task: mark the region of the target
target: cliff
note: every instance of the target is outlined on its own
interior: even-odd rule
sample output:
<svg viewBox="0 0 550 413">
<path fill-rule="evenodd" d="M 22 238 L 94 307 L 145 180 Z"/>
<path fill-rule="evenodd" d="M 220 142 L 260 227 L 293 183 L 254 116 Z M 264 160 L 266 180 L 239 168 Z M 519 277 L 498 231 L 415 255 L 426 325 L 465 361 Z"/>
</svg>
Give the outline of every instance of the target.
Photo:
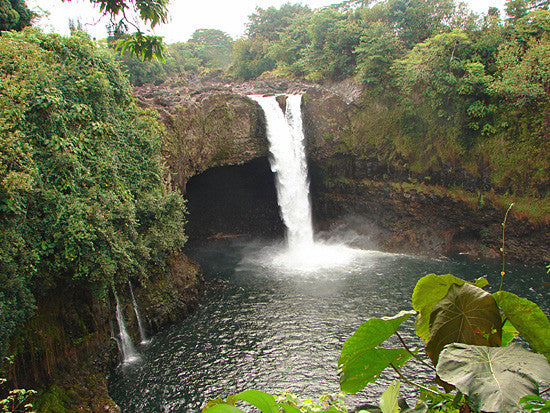
<svg viewBox="0 0 550 413">
<path fill-rule="evenodd" d="M 498 257 L 501 244 L 503 217 L 510 202 L 516 201 L 508 219 L 506 248 L 509 258 L 540 264 L 550 262 L 550 216 L 546 210 L 544 198 L 516 199 L 505 194 L 507 189 L 491 183 L 490 170 L 479 167 L 475 172 L 460 161 L 450 164 L 442 161 L 422 170 L 409 165 L 403 156 L 376 145 L 384 142 L 365 143 L 365 136 L 387 133 L 388 126 L 377 122 L 388 122 L 391 105 L 373 100 L 351 81 L 322 85 L 282 80 L 258 80 L 253 82 L 230 84 L 218 79 L 206 81 L 180 80 L 159 87 L 145 86 L 134 90 L 141 104 L 158 110 L 167 129 L 168 141 L 163 148 L 174 183 L 184 191 L 190 178 L 208 169 L 224 165 L 241 165 L 269 154 L 263 117 L 258 105 L 243 95 L 256 94 L 304 93 L 303 111 L 315 223 L 318 229 L 327 229 L 339 224 L 350 225 L 358 215 L 368 225 L 371 237 L 382 250 L 436 255 L 458 253 L 466 253 L 475 256 Z M 204 219 L 200 222 L 211 222 L 213 218 Z M 224 198 L 217 198 L 216 203 L 222 203 Z"/>
<path fill-rule="evenodd" d="M 10 373 L 10 381 L 17 387 L 38 389 L 38 398 L 34 406 L 41 412 L 85 411 L 90 412 L 116 412 L 121 411 L 108 395 L 106 377 L 119 361 L 119 352 L 117 344 L 118 328 L 114 313 L 115 300 L 112 294 L 99 300 L 92 287 L 83 283 L 79 286 L 59 286 L 55 290 L 46 292 L 38 301 L 36 314 L 12 339 L 11 347 L 15 352 L 14 366 L 18 368 Z M 134 294 L 147 332 L 150 336 L 187 314 L 196 307 L 203 288 L 202 274 L 199 265 L 180 253 L 171 258 L 166 269 L 150 266 L 148 278 L 133 284 Z M 134 342 L 139 342 L 136 318 L 128 286 L 119 286 L 117 293 L 121 305 L 122 313 Z"/>
</svg>

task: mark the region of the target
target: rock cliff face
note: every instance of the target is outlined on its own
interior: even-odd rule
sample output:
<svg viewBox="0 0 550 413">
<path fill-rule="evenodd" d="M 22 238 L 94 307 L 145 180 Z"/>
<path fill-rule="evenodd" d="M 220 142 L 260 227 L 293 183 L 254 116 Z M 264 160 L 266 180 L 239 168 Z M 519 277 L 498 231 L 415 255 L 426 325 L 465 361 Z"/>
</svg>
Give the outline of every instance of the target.
<svg viewBox="0 0 550 413">
<path fill-rule="evenodd" d="M 269 151 L 265 130 L 265 120 L 260 106 L 246 96 L 257 94 L 303 93 L 307 90 L 317 90 L 321 93 L 338 93 L 342 100 L 358 95 L 358 87 L 351 83 L 346 83 L 322 87 L 316 84 L 287 81 L 271 81 L 261 80 L 244 83 L 226 83 L 222 80 L 212 79 L 206 82 L 198 79 L 176 80 L 159 86 L 147 85 L 135 88 L 135 94 L 141 107 L 156 109 L 159 114 L 166 129 L 166 138 L 163 152 L 168 164 L 173 184 L 185 192 L 187 181 L 193 176 L 213 167 L 227 165 L 240 165 L 258 157 L 268 157 Z"/>
<path fill-rule="evenodd" d="M 115 301 L 111 293 L 103 299 L 98 299 L 92 287 L 84 283 L 80 286 L 66 286 L 48 292 L 38 301 L 36 314 L 13 339 L 12 348 L 17 350 L 15 365 L 19 367 L 10 377 L 15 386 L 40 390 L 38 400 L 35 405 L 38 411 L 71 412 L 75 411 L 98 412 L 118 412 L 119 408 L 108 395 L 106 376 L 119 356 L 117 344 L 118 330 L 114 312 Z M 203 278 L 198 264 L 190 260 L 182 253 L 170 258 L 167 269 L 150 268 L 149 277 L 140 284 L 134 282 L 135 297 L 148 334 L 152 335 L 162 328 L 187 314 L 196 307 L 203 288 Z M 139 342 L 137 325 L 128 285 L 118 286 L 117 293 L 128 329 L 135 342 Z"/>
<path fill-rule="evenodd" d="M 240 84 L 228 84 L 218 80 L 203 83 L 167 84 L 159 88 L 148 86 L 135 90 L 143 106 L 155 107 L 161 114 L 169 136 L 164 151 L 175 184 L 184 191 L 190 178 L 210 168 L 223 165 L 239 165 L 268 155 L 263 115 L 257 104 L 244 96 L 254 94 L 303 93 L 303 113 L 312 186 L 314 217 L 319 230 L 328 228 L 353 216 L 360 216 L 369 226 L 373 238 L 380 249 L 439 255 L 458 252 L 481 256 L 495 257 L 499 255 L 502 223 L 506 207 L 500 202 L 483 194 L 493 190 L 487 176 L 473 176 L 456 164 L 418 174 L 397 159 L 391 162 L 380 160 L 377 154 L 353 151 L 344 142 L 360 141 L 362 130 L 368 126 L 361 122 L 362 110 L 383 111 L 384 107 L 363 101 L 359 87 L 350 81 L 339 84 L 321 85 L 283 81 L 265 80 Z M 507 227 L 507 250 L 509 258 L 538 263 L 550 261 L 550 234 L 548 222 L 533 222 L 512 210 Z M 211 222 L 213 218 L 204 218 L 203 223 Z"/>
<path fill-rule="evenodd" d="M 304 97 L 303 111 L 312 184 L 314 215 L 320 228 L 324 229 L 335 224 L 356 225 L 358 215 L 362 218 L 379 248 L 388 251 L 443 255 L 455 253 L 464 253 L 474 256 L 499 257 L 502 238 L 502 223 L 507 207 L 491 185 L 487 176 L 472 176 L 457 164 L 448 169 L 430 170 L 421 174 L 411 171 L 398 160 L 391 162 L 380 160 L 375 150 L 370 154 L 355 154 L 343 145 L 343 141 L 352 141 L 360 137 L 361 130 L 357 120 L 365 108 L 354 102 L 348 102 L 334 94 L 321 93 L 317 90 L 308 90 Z M 533 222 L 512 209 L 506 227 L 506 249 L 508 258 L 539 264 L 550 262 L 550 224 L 548 217 L 540 222 Z M 376 110 L 370 105 L 369 110 Z"/>
</svg>

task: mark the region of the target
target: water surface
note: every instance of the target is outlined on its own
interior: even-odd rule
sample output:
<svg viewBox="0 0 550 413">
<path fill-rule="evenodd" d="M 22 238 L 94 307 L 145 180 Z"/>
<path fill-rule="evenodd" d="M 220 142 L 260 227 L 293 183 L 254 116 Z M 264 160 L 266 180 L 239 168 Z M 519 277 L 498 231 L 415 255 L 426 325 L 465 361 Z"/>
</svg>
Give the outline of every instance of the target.
<svg viewBox="0 0 550 413">
<path fill-rule="evenodd" d="M 274 393 L 287 389 L 303 396 L 319 396 L 323 391 L 339 392 L 337 362 L 343 343 L 363 321 L 369 318 L 393 315 L 401 310 L 411 308 L 410 298 L 416 281 L 427 273 L 450 273 L 468 280 L 487 275 L 493 292 L 500 283 L 500 266 L 498 262 L 474 261 L 459 257 L 455 259 L 436 259 L 367 251 L 360 253 L 347 264 L 329 270 L 295 271 L 286 267 L 274 268 L 269 258 L 273 247 L 222 240 L 194 253 L 201 264 L 208 281 L 217 280 L 197 312 L 192 316 L 155 336 L 147 346 L 138 347 L 142 360 L 138 363 L 116 369 L 111 378 L 109 392 L 124 412 L 175 412 L 198 411 L 207 399 L 235 393 L 245 389 L 254 388 Z M 550 306 L 548 289 L 540 284 L 548 280 L 544 268 L 508 264 L 504 288 L 538 303 L 548 315 Z M 388 370 L 376 384 L 353 396 L 348 396 L 348 407 L 368 401 L 375 403 L 383 390 L 396 375 Z M 431 382 L 432 372 L 412 365 L 404 369 L 419 381 Z M 421 344 L 414 334 L 413 324 L 411 319 L 402 328 L 402 335 L 411 341 Z"/>
</svg>

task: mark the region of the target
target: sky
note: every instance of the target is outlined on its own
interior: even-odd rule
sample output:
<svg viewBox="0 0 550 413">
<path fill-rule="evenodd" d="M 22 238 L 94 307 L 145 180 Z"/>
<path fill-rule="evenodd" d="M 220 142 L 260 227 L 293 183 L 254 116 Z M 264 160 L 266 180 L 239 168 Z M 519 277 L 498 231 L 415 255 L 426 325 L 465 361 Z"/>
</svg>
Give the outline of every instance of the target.
<svg viewBox="0 0 550 413">
<path fill-rule="evenodd" d="M 244 35 L 249 15 L 253 13 L 257 7 L 265 9 L 271 6 L 278 8 L 286 3 L 300 3 L 314 9 L 341 2 L 341 0 L 230 0 L 171 0 L 169 7 L 170 22 L 155 29 L 153 33 L 164 37 L 165 42 L 170 43 L 187 41 L 196 29 L 218 29 L 225 32 L 235 39 Z M 85 30 L 98 39 L 106 37 L 106 19 L 100 19 L 101 15 L 97 6 L 93 6 L 89 0 L 74 0 L 62 2 L 61 0 L 27 0 L 28 7 L 42 14 L 47 13 L 37 24 L 46 32 L 56 32 L 65 35 L 69 33 L 69 18 L 78 18 L 84 25 Z M 479 13 L 486 12 L 490 6 L 498 7 L 502 12 L 505 0 L 465 0 L 472 10 Z"/>
</svg>

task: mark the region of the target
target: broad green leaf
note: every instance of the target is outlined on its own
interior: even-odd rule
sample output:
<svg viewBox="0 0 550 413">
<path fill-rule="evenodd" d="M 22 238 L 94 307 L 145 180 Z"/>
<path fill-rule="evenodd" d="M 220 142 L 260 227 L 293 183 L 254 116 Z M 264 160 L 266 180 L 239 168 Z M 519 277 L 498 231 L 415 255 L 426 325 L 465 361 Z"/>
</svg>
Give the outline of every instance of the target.
<svg viewBox="0 0 550 413">
<path fill-rule="evenodd" d="M 392 317 L 374 318 L 366 321 L 360 325 L 353 335 L 346 340 L 343 347 L 339 361 L 339 365 L 353 364 L 355 358 L 360 357 L 361 353 L 374 348 L 389 338 L 405 320 L 417 312 L 410 310 L 408 311 L 402 311 Z"/>
<path fill-rule="evenodd" d="M 412 303 L 413 307 L 418 313 L 415 322 L 415 326 L 416 334 L 425 341 L 429 340 L 430 332 L 429 322 L 430 320 L 430 315 L 434 306 L 445 297 L 451 285 L 455 284 L 462 285 L 467 282 L 450 274 L 439 275 L 433 274 L 428 274 L 420 279 L 415 286 L 412 296 Z"/>
<path fill-rule="evenodd" d="M 340 386 L 341 390 L 347 393 L 354 394 L 363 389 L 369 383 L 374 383 L 383 370 L 392 364 L 397 367 L 404 365 L 412 356 L 406 349 L 375 348 L 373 349 L 359 351 L 354 357 L 349 359 L 349 361 L 342 365 L 342 373 L 340 377 Z"/>
<path fill-rule="evenodd" d="M 506 319 L 506 320 L 502 326 L 502 339 L 501 346 L 506 346 L 513 341 L 513 340 L 519 333 L 515 326 L 511 323 L 509 319 Z"/>
<path fill-rule="evenodd" d="M 258 408 L 258 409 L 264 413 L 280 413 L 280 411 L 273 395 L 257 390 L 250 389 L 252 390 L 246 390 L 237 394 L 234 396 L 235 400 L 239 400 L 247 402 Z"/>
<path fill-rule="evenodd" d="M 203 413 L 243 413 L 243 411 L 236 407 L 228 404 L 216 404 L 204 410 L 203 409 Z"/>
<path fill-rule="evenodd" d="M 489 284 L 487 278 L 483 277 L 478 277 L 473 284 L 474 285 L 477 287 L 482 288 L 483 288 Z"/>
<path fill-rule="evenodd" d="M 521 335 L 529 344 L 533 350 L 544 355 L 550 362 L 550 321 L 538 306 L 538 305 L 528 300 L 506 291 L 500 291 L 494 294 L 495 299 L 498 305 L 506 317 L 517 329 Z"/>
<path fill-rule="evenodd" d="M 550 400 L 543 399 L 542 397 L 534 395 L 528 395 L 520 399 L 519 404 L 521 406 L 522 410 L 539 412 L 540 413 L 550 413 Z"/>
<path fill-rule="evenodd" d="M 383 393 L 380 399 L 379 406 L 383 413 L 399 413 L 401 410 L 398 404 L 398 398 L 400 387 L 400 383 L 398 380 L 394 380 Z"/>
<path fill-rule="evenodd" d="M 511 412 L 519 410 L 518 405 L 519 400 L 526 395 L 538 393 L 538 384 L 541 380 L 546 382 L 550 380 L 550 366 L 544 356 L 530 352 L 515 344 L 505 347 L 490 347 L 454 343 L 448 346 L 441 352 L 436 371 L 441 379 L 456 386 L 461 392 L 469 397 L 469 406 L 475 410 L 491 412 Z"/>
<path fill-rule="evenodd" d="M 296 407 L 286 403 L 279 403 L 278 406 L 282 408 L 284 412 L 285 413 L 301 413 L 301 411 Z"/>
<path fill-rule="evenodd" d="M 445 297 L 433 309 L 430 319 L 430 337 L 426 346 L 426 352 L 435 366 L 436 365 L 441 351 L 445 345 L 452 343 L 461 343 L 490 346 L 500 346 L 502 333 L 500 312 L 492 295 L 481 289 L 469 284 L 457 285 L 453 283 Z"/>
</svg>

